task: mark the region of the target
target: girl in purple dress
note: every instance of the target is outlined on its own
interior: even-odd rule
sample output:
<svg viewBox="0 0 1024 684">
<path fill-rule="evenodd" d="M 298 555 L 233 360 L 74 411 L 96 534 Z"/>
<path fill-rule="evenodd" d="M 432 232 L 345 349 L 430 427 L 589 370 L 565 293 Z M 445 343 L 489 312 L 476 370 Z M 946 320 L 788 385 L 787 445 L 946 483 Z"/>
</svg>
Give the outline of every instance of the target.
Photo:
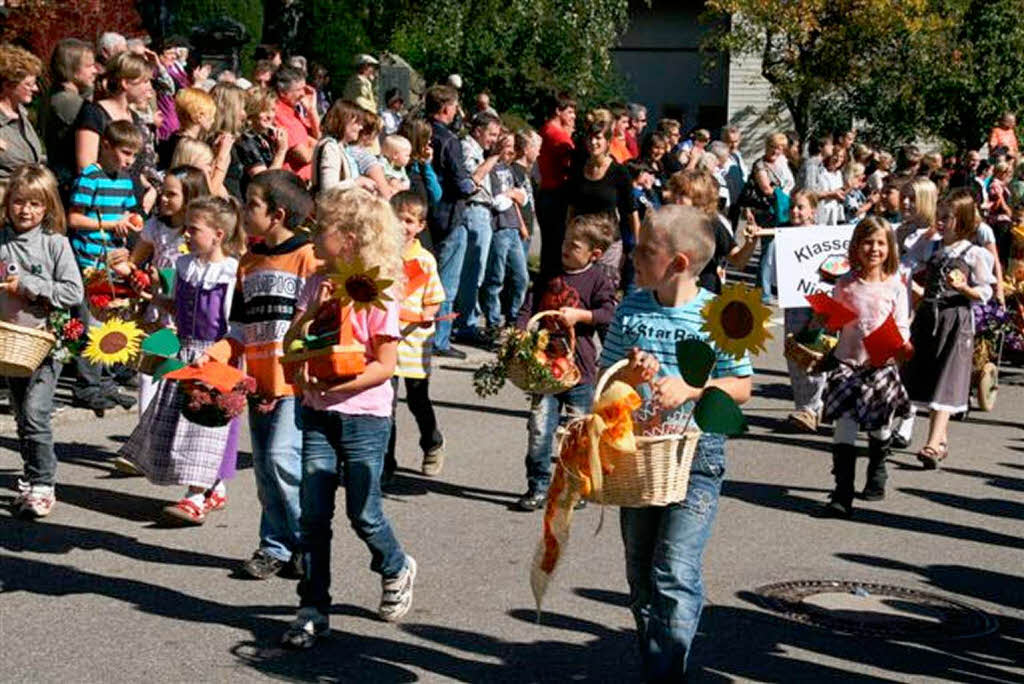
<svg viewBox="0 0 1024 684">
<path fill-rule="evenodd" d="M 227 505 L 224 481 L 234 476 L 237 456 L 239 418 L 222 427 L 206 427 L 190 422 L 182 416 L 183 403 L 177 381 L 163 380 L 135 430 L 118 454 L 137 466 L 152 483 L 160 485 L 186 485 L 188 489 L 182 499 L 164 509 L 165 516 L 175 522 L 197 525 L 204 523 L 206 514 Z M 189 203 L 185 223 L 185 236 L 190 253 L 177 260 L 174 299 L 174 319 L 181 345 L 179 360 L 190 364 L 200 358 L 207 348 L 226 334 L 238 267 L 237 255 L 241 253 L 244 241 L 240 208 L 236 201 L 204 196 Z"/>
</svg>

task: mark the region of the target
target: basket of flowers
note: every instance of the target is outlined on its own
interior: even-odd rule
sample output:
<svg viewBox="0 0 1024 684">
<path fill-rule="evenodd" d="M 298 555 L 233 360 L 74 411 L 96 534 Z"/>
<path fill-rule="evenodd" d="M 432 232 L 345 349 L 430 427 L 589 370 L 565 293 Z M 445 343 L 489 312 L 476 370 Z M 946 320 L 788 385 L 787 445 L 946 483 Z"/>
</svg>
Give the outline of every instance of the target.
<svg viewBox="0 0 1024 684">
<path fill-rule="evenodd" d="M 497 393 L 507 380 L 524 391 L 537 394 L 556 394 L 566 391 L 580 382 L 581 373 L 575 362 L 576 337 L 573 327 L 560 324 L 559 311 L 550 310 L 539 312 L 529 319 L 525 330 L 510 328 L 501 334 L 495 361 L 481 366 L 474 374 L 474 386 L 478 395 L 484 397 Z M 552 322 L 551 328 L 541 326 L 545 318 Z"/>
<path fill-rule="evenodd" d="M 123 320 L 130 320 L 138 318 L 146 302 L 144 295 L 152 286 L 151 278 L 145 271 L 130 265 L 126 267 L 91 269 L 86 269 L 83 273 L 86 303 L 92 317 L 99 321 L 104 321 L 113 317 Z"/>
<path fill-rule="evenodd" d="M 208 427 L 223 427 L 242 414 L 246 407 L 249 396 L 256 394 L 257 388 L 255 380 L 234 367 L 215 361 L 209 361 L 199 366 L 187 366 L 168 373 L 163 377 L 178 381 L 182 399 L 182 415 L 191 422 Z"/>
<path fill-rule="evenodd" d="M 807 374 L 816 374 L 825 372 L 829 356 L 839 343 L 836 336 L 826 334 L 824 330 L 810 327 L 795 334 L 791 333 L 786 336 L 784 343 L 784 357 L 794 363 Z"/>
</svg>

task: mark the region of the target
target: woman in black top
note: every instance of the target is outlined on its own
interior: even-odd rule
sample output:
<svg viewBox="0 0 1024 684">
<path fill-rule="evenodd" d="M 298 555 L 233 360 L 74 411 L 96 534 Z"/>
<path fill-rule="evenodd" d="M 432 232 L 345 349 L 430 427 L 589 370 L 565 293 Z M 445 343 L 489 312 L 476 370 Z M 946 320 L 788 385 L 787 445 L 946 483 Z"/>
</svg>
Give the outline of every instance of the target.
<svg viewBox="0 0 1024 684">
<path fill-rule="evenodd" d="M 621 246 L 621 258 L 629 259 L 639 233 L 639 219 L 632 202 L 632 185 L 628 171 L 624 166 L 614 161 L 609 153 L 609 146 L 611 138 L 611 117 L 596 116 L 584 128 L 584 142 L 588 155 L 586 161 L 572 173 L 568 186 L 568 221 L 577 215 L 608 214 L 615 216 L 619 227 Z M 614 257 L 614 246 L 607 251 Z M 612 265 L 618 270 L 621 263 Z M 618 283 L 617 272 L 614 280 Z"/>
</svg>

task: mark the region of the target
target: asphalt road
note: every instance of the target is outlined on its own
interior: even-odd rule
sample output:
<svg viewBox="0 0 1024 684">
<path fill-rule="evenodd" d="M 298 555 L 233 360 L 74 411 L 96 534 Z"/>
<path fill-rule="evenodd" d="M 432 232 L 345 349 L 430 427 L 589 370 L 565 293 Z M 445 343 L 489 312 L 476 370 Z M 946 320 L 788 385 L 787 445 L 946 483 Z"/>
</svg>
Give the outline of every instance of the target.
<svg viewBox="0 0 1024 684">
<path fill-rule="evenodd" d="M 576 517 L 568 554 L 549 592 L 541 623 L 537 625 L 527 575 L 542 518 L 510 508 L 523 489 L 527 401 L 514 387 L 485 402 L 474 397 L 468 370 L 446 367 L 437 372 L 433 393 L 450 450 L 446 469 L 436 480 L 419 476 L 412 417 L 399 405 L 400 488 L 384 504 L 403 545 L 420 561 L 414 608 L 400 626 L 378 621 L 379 580 L 368 569 L 369 555 L 341 517 L 335 521 L 332 634 L 314 652 L 288 653 L 276 644 L 296 608 L 295 582 L 278 578 L 262 582 L 237 579 L 233 570 L 256 548 L 258 507 L 247 453 L 237 479 L 229 485 L 229 507 L 196 529 L 166 529 L 154 524 L 158 511 L 181 493 L 115 474 L 108 461 L 137 421 L 132 414 L 112 413 L 100 422 L 69 408 L 59 416 L 59 503 L 48 520 L 31 524 L 0 516 L 0 679 L 7 682 L 174 682 L 275 680 L 362 682 L 450 681 L 489 682 L 636 681 L 637 664 L 616 509 L 606 510 L 603 530 L 594 536 L 603 511 L 591 506 Z M 909 453 L 893 457 L 888 499 L 860 506 L 855 522 L 820 521 L 807 515 L 830 488 L 828 436 L 797 436 L 773 431 L 790 407 L 778 342 L 757 363 L 756 398 L 746 409 L 752 432 L 729 443 L 727 482 L 705 562 L 707 604 L 691 664 L 697 681 L 1024 681 L 1024 579 L 1021 575 L 1024 466 L 1017 370 L 1009 369 L 996 411 L 951 426 L 951 455 L 942 471 L 923 472 Z M 890 584 L 926 591 L 978 607 L 999 620 L 999 632 L 980 638 L 917 643 L 843 635 L 786 620 L 763 610 L 752 592 L 770 582 L 839 578 Z M 8 499 L 21 465 L 9 420 L 0 423 L 0 499 Z"/>
</svg>

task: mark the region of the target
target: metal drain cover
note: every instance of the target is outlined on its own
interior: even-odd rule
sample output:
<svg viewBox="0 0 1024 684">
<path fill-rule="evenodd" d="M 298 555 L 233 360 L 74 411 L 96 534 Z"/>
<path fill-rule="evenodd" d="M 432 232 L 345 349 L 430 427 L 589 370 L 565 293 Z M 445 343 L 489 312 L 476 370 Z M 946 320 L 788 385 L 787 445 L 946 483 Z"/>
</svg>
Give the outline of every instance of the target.
<svg viewBox="0 0 1024 684">
<path fill-rule="evenodd" d="M 999 625 L 994 617 L 974 607 L 933 594 L 899 586 L 861 582 L 826 580 L 801 580 L 764 586 L 747 595 L 753 602 L 770 611 L 781 614 L 792 620 L 847 634 L 898 640 L 944 640 L 977 637 L 992 633 Z"/>
</svg>

